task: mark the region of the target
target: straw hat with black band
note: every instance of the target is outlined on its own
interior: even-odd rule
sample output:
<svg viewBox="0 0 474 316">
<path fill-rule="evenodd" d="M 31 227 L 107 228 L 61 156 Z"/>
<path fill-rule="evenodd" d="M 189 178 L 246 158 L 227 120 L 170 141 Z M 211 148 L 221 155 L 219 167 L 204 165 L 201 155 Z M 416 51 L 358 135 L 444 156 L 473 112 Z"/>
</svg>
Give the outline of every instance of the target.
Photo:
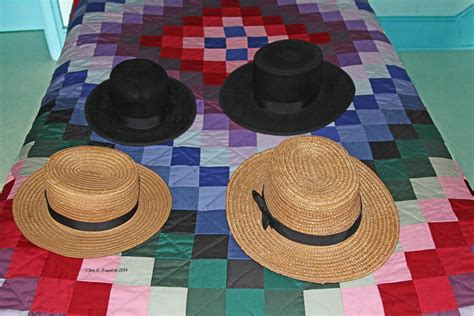
<svg viewBox="0 0 474 316">
<path fill-rule="evenodd" d="M 220 91 L 220 104 L 225 114 L 238 124 L 251 130 L 265 134 L 282 135 L 296 135 L 316 130 L 332 122 L 346 111 L 353 99 L 355 92 L 355 86 L 350 76 L 339 67 L 333 64 L 323 60 L 323 52 L 319 47 L 308 42 L 300 40 L 280 40 L 267 45 L 258 50 L 253 61 L 238 68 L 227 77 Z"/>
<path fill-rule="evenodd" d="M 193 124 L 196 114 L 196 104 L 194 94 L 184 83 L 168 76 L 165 69 L 158 64 L 148 59 L 132 59 L 120 63 L 113 68 L 109 79 L 98 85 L 88 96 L 85 107 L 86 118 L 89 125 L 97 134 L 111 141 L 127 145 L 142 146 L 157 144 L 176 138 L 186 131 Z"/>
<path fill-rule="evenodd" d="M 236 241 L 247 255 L 262 265 L 277 273 L 309 282 L 326 283 L 349 281 L 363 277 L 373 272 L 383 264 L 393 252 L 399 237 L 399 217 L 393 198 L 385 186 L 372 170 L 355 158 L 350 156 L 340 145 L 324 137 L 302 136 L 288 139 L 275 148 L 254 155 L 239 166 L 232 176 L 227 189 L 226 209 L 229 226 Z"/>
<path fill-rule="evenodd" d="M 61 255 L 78 258 L 98 257 L 116 254 L 141 244 L 159 231 L 169 216 L 171 207 L 171 194 L 166 184 L 156 173 L 136 163 L 127 155 L 117 150 L 103 147 L 81 146 L 65 149 L 54 154 L 48 161 L 45 166 L 34 173 L 22 184 L 13 201 L 13 213 L 15 222 L 24 236 L 34 244 Z"/>
</svg>

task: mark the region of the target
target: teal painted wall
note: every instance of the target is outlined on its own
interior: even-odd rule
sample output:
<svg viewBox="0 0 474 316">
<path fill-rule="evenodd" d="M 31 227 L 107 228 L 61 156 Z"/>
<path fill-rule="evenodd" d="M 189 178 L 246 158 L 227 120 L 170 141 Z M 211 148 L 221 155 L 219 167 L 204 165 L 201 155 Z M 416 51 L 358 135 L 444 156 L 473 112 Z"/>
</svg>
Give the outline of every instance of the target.
<svg viewBox="0 0 474 316">
<path fill-rule="evenodd" d="M 455 16 L 470 6 L 474 4 L 474 0 L 369 0 L 372 7 L 378 16 Z"/>
<path fill-rule="evenodd" d="M 41 10 L 39 0 L 0 0 L 0 32 L 11 31 L 39 30 L 44 28 L 43 23 L 43 19 Z"/>
</svg>

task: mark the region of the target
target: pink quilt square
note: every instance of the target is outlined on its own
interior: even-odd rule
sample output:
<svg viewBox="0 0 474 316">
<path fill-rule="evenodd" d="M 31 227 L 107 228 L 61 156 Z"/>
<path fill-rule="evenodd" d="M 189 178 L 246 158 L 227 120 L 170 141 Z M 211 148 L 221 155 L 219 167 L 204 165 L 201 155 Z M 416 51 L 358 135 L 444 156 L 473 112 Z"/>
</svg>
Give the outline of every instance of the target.
<svg viewBox="0 0 474 316">
<path fill-rule="evenodd" d="M 473 197 L 470 193 L 465 183 L 463 178 L 459 178 L 440 176 L 439 181 L 443 190 L 448 198 L 459 199 L 473 199 Z"/>
<path fill-rule="evenodd" d="M 205 42 L 203 37 L 186 37 L 184 38 L 183 39 L 183 48 L 204 48 L 204 42 Z"/>
<path fill-rule="evenodd" d="M 418 202 L 427 222 L 440 222 L 453 221 L 457 221 L 457 217 L 453 211 L 451 205 L 447 199 L 437 198 L 435 199 L 424 199 L 418 200 Z"/>
<path fill-rule="evenodd" d="M 10 170 L 10 171 L 5 182 L 6 183 L 12 180 L 18 176 L 26 161 L 26 159 L 22 159 L 14 164 Z"/>
<path fill-rule="evenodd" d="M 398 282 L 403 281 L 411 280 L 412 278 L 409 270 L 407 264 L 405 256 L 403 252 L 397 252 L 392 255 L 385 263 L 385 264 L 376 271 L 374 275 L 377 284 Z"/>
<path fill-rule="evenodd" d="M 107 257 L 94 258 L 88 259 L 84 259 L 77 279 L 80 281 L 98 282 L 107 283 L 112 283 L 114 280 L 120 265 L 121 257 L 119 256 L 109 256 Z"/>
<path fill-rule="evenodd" d="M 205 50 L 204 51 L 204 60 L 207 61 L 225 61 L 226 59 L 226 49 L 207 49 Z"/>
<path fill-rule="evenodd" d="M 248 158 L 256 153 L 256 149 L 253 145 L 248 147 L 229 147 L 229 154 L 230 164 L 233 165 L 239 165 Z"/>
<path fill-rule="evenodd" d="M 148 305 L 150 288 L 147 286 L 130 286 L 126 285 L 114 284 L 112 287 L 110 295 L 109 303 L 107 311 L 107 315 L 148 315 Z"/>
<path fill-rule="evenodd" d="M 242 17 L 223 17 L 223 25 L 226 26 L 242 26 L 243 24 L 243 22 Z"/>
<path fill-rule="evenodd" d="M 264 26 L 245 26 L 244 29 L 248 37 L 256 37 L 265 36 L 266 34 L 266 32 Z"/>
<path fill-rule="evenodd" d="M 226 64 L 226 72 L 229 73 L 233 72 L 233 71 L 239 67 L 249 62 L 247 61 L 227 61 Z"/>
<path fill-rule="evenodd" d="M 434 244 L 428 224 L 423 223 L 421 224 L 408 225 L 400 227 L 400 242 L 404 251 L 414 251 L 427 249 L 431 249 L 435 248 Z"/>
<path fill-rule="evenodd" d="M 249 48 L 247 51 L 247 57 L 249 61 L 253 60 L 255 55 L 259 48 Z"/>
<path fill-rule="evenodd" d="M 371 285 L 363 287 L 355 288 L 345 288 L 341 289 L 345 315 L 383 315 L 384 311 L 382 301 L 378 289 L 376 285 Z"/>
<path fill-rule="evenodd" d="M 268 42 L 271 43 L 276 41 L 288 39 L 288 35 L 275 35 L 273 36 L 268 36 Z"/>
<path fill-rule="evenodd" d="M 204 27 L 204 36 L 207 38 L 212 37 L 216 37 L 220 38 L 225 37 L 224 27 Z"/>
<path fill-rule="evenodd" d="M 226 38 L 226 48 L 229 49 L 242 49 L 247 48 L 248 44 L 247 39 L 246 37 L 228 37 L 230 38 Z"/>
<path fill-rule="evenodd" d="M 13 199 L 17 191 L 20 187 L 26 180 L 29 177 L 27 176 L 18 176 L 15 180 L 14 184 L 7 198 L 8 199 Z"/>
</svg>

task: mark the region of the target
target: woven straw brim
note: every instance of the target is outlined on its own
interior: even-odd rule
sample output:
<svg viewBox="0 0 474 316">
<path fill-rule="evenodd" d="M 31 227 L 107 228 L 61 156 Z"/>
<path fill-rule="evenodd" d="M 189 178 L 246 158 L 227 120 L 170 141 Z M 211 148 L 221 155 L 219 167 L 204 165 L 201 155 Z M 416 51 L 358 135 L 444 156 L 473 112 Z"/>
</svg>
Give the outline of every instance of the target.
<svg viewBox="0 0 474 316">
<path fill-rule="evenodd" d="M 226 213 L 230 229 L 236 241 L 247 255 L 263 266 L 277 273 L 304 281 L 320 283 L 334 283 L 354 280 L 365 276 L 373 272 L 381 266 L 393 252 L 399 237 L 399 216 L 393 199 L 390 193 L 375 173 L 361 162 L 354 158 L 354 163 L 359 174 L 360 184 L 360 193 L 363 206 L 362 221 L 356 233 L 346 240 L 338 244 L 329 246 L 310 246 L 294 242 L 284 237 L 271 228 L 264 230 L 262 226 L 262 214 L 252 197 L 252 189 L 261 193 L 271 155 L 271 149 L 255 155 L 239 166 L 232 176 L 227 189 L 226 202 Z"/>
<path fill-rule="evenodd" d="M 140 182 L 139 204 L 136 212 L 132 218 L 125 223 L 115 228 L 99 232 L 89 232 L 72 229 L 57 222 L 50 216 L 45 199 L 45 183 L 43 175 L 43 168 L 37 171 L 21 186 L 14 199 L 13 208 L 14 219 L 21 232 L 29 241 L 38 246 L 64 256 L 78 258 L 89 258 L 113 255 L 134 247 L 146 241 L 158 232 L 169 217 L 172 201 L 170 192 L 164 181 L 152 171 L 142 166 L 137 164 Z"/>
</svg>

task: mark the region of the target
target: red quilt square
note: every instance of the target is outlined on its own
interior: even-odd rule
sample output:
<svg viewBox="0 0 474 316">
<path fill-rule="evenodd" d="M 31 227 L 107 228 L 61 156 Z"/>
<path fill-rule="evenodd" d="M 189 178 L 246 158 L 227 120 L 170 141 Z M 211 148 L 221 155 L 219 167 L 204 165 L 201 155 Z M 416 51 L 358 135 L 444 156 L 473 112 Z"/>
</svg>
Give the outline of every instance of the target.
<svg viewBox="0 0 474 316">
<path fill-rule="evenodd" d="M 12 248 L 16 247 L 21 235 L 21 233 L 17 227 L 13 220 L 12 211 L 5 209 L 0 216 L 0 230 L 1 234 L 0 243 L 0 248 Z"/>
<path fill-rule="evenodd" d="M 187 16 L 183 17 L 183 25 L 188 26 L 201 26 L 203 25 L 203 21 L 201 16 Z"/>
<path fill-rule="evenodd" d="M 290 39 L 297 39 L 306 41 L 310 41 L 309 35 L 307 34 L 292 34 L 287 37 Z"/>
<path fill-rule="evenodd" d="M 426 278 L 438 276 L 445 276 L 446 273 L 435 249 L 431 249 L 427 250 L 408 252 L 405 253 L 406 261 L 410 271 L 413 279 Z"/>
<path fill-rule="evenodd" d="M 38 248 L 37 246 L 32 243 L 22 235 L 21 235 L 16 246 L 16 247 L 33 248 Z"/>
<path fill-rule="evenodd" d="M 67 313 L 73 292 L 75 281 L 70 280 L 46 278 L 40 278 L 33 303 L 31 309 L 34 312 L 63 313 Z"/>
<path fill-rule="evenodd" d="M 11 191 L 12 187 L 13 188 L 15 181 L 16 180 L 11 180 L 13 181 L 10 181 L 4 185 L 2 190 L 0 194 L 0 201 L 2 201 L 6 200 Z"/>
<path fill-rule="evenodd" d="M 72 296 L 72 299 L 69 308 L 69 313 L 75 313 L 83 315 L 105 315 L 107 311 L 108 303 L 112 284 L 99 283 L 85 282 L 76 282 Z"/>
<path fill-rule="evenodd" d="M 165 35 L 162 37 L 162 41 L 161 43 L 162 47 L 171 48 L 182 48 L 183 44 L 183 38 L 178 36 L 171 36 Z"/>
<path fill-rule="evenodd" d="M 182 52 L 182 60 L 203 60 L 204 56 L 204 49 L 196 48 L 198 49 L 192 48 L 184 48 Z"/>
<path fill-rule="evenodd" d="M 222 85 L 226 77 L 226 73 L 204 73 L 204 84 L 209 85 Z"/>
<path fill-rule="evenodd" d="M 163 35 L 165 36 L 169 36 L 182 37 L 183 35 L 183 28 L 180 26 L 169 26 L 169 25 L 163 27 Z"/>
<path fill-rule="evenodd" d="M 265 25 L 265 29 L 268 36 L 286 35 L 286 29 L 284 25 Z"/>
<path fill-rule="evenodd" d="M 203 72 L 203 61 L 201 60 L 183 60 L 181 61 L 180 70 L 185 71 Z"/>
<path fill-rule="evenodd" d="M 455 274 L 460 274 L 464 273 L 473 272 L 474 262 L 474 253 L 467 247 L 443 248 L 437 249 L 438 254 L 446 272 L 450 275 Z"/>
<path fill-rule="evenodd" d="M 263 25 L 263 18 L 260 16 L 243 16 L 242 19 L 243 25 L 246 26 L 259 26 Z"/>
<path fill-rule="evenodd" d="M 330 37 L 329 33 L 325 32 L 321 33 L 309 34 L 310 40 L 311 42 L 315 44 L 319 44 L 326 43 L 330 42 Z"/>
<path fill-rule="evenodd" d="M 204 8 L 203 7 L 202 12 L 203 17 L 208 17 L 213 16 L 218 17 L 222 16 L 222 13 L 221 8 Z"/>
<path fill-rule="evenodd" d="M 253 16 L 259 16 L 261 15 L 260 8 L 258 7 L 242 7 L 241 9 L 241 13 L 242 17 Z"/>
<path fill-rule="evenodd" d="M 226 71 L 226 62 L 224 61 L 204 61 L 204 73 L 225 73 Z"/>
<path fill-rule="evenodd" d="M 288 24 L 290 25 L 286 25 L 286 28 L 287 34 L 291 35 L 292 34 L 305 34 L 307 33 L 306 28 L 304 24 Z"/>
<path fill-rule="evenodd" d="M 383 303 L 384 309 L 386 315 L 392 315 L 396 316 L 403 315 L 421 315 L 421 312 L 416 291 L 412 281 L 405 281 L 403 282 L 380 284 L 378 286 L 381 297 Z"/>
<path fill-rule="evenodd" d="M 82 265 L 83 259 L 71 258 L 66 257 L 50 252 L 49 252 L 46 259 L 41 275 L 43 277 L 62 279 L 76 280 Z"/>
<path fill-rule="evenodd" d="M 160 50 L 160 56 L 163 58 L 169 58 L 176 59 L 180 59 L 182 54 L 182 49 L 180 48 L 174 48 L 166 47 L 162 47 Z"/>
<path fill-rule="evenodd" d="M 40 276 L 42 270 L 47 256 L 48 251 L 41 249 L 37 247 L 17 247 L 13 252 L 8 272 L 6 277 L 33 276 Z"/>
<path fill-rule="evenodd" d="M 143 46 L 148 46 L 161 47 L 162 39 L 162 37 L 160 36 L 142 36 L 140 40 L 140 45 Z"/>
<path fill-rule="evenodd" d="M 439 223 L 429 223 L 429 225 L 434 243 L 437 248 L 455 247 L 460 246 L 465 246 L 466 242 L 464 238 L 458 222 L 441 222 Z"/>
<path fill-rule="evenodd" d="M 460 227 L 464 237 L 468 245 L 474 245 L 474 221 L 470 221 L 472 222 L 460 222 Z"/>
<path fill-rule="evenodd" d="M 222 16 L 227 17 L 240 17 L 241 15 L 241 11 L 239 7 L 224 7 L 220 10 L 222 11 Z"/>
<path fill-rule="evenodd" d="M 204 16 L 203 19 L 203 26 L 223 26 L 223 21 L 221 16 Z"/>
<path fill-rule="evenodd" d="M 283 22 L 282 17 L 278 16 L 267 16 L 263 17 L 263 23 L 266 25 L 283 25 Z"/>
<path fill-rule="evenodd" d="M 430 313 L 446 311 L 457 309 L 457 305 L 455 299 L 450 283 L 447 277 L 443 276 L 444 277 L 439 277 L 416 280 L 413 281 L 419 300 L 422 313 Z"/>
<path fill-rule="evenodd" d="M 183 29 L 183 35 L 186 37 L 204 37 L 204 31 L 202 26 L 184 26 Z"/>
<path fill-rule="evenodd" d="M 454 212 L 459 220 L 460 221 L 474 221 L 474 200 L 456 199 L 450 199 L 449 201 Z"/>
</svg>

